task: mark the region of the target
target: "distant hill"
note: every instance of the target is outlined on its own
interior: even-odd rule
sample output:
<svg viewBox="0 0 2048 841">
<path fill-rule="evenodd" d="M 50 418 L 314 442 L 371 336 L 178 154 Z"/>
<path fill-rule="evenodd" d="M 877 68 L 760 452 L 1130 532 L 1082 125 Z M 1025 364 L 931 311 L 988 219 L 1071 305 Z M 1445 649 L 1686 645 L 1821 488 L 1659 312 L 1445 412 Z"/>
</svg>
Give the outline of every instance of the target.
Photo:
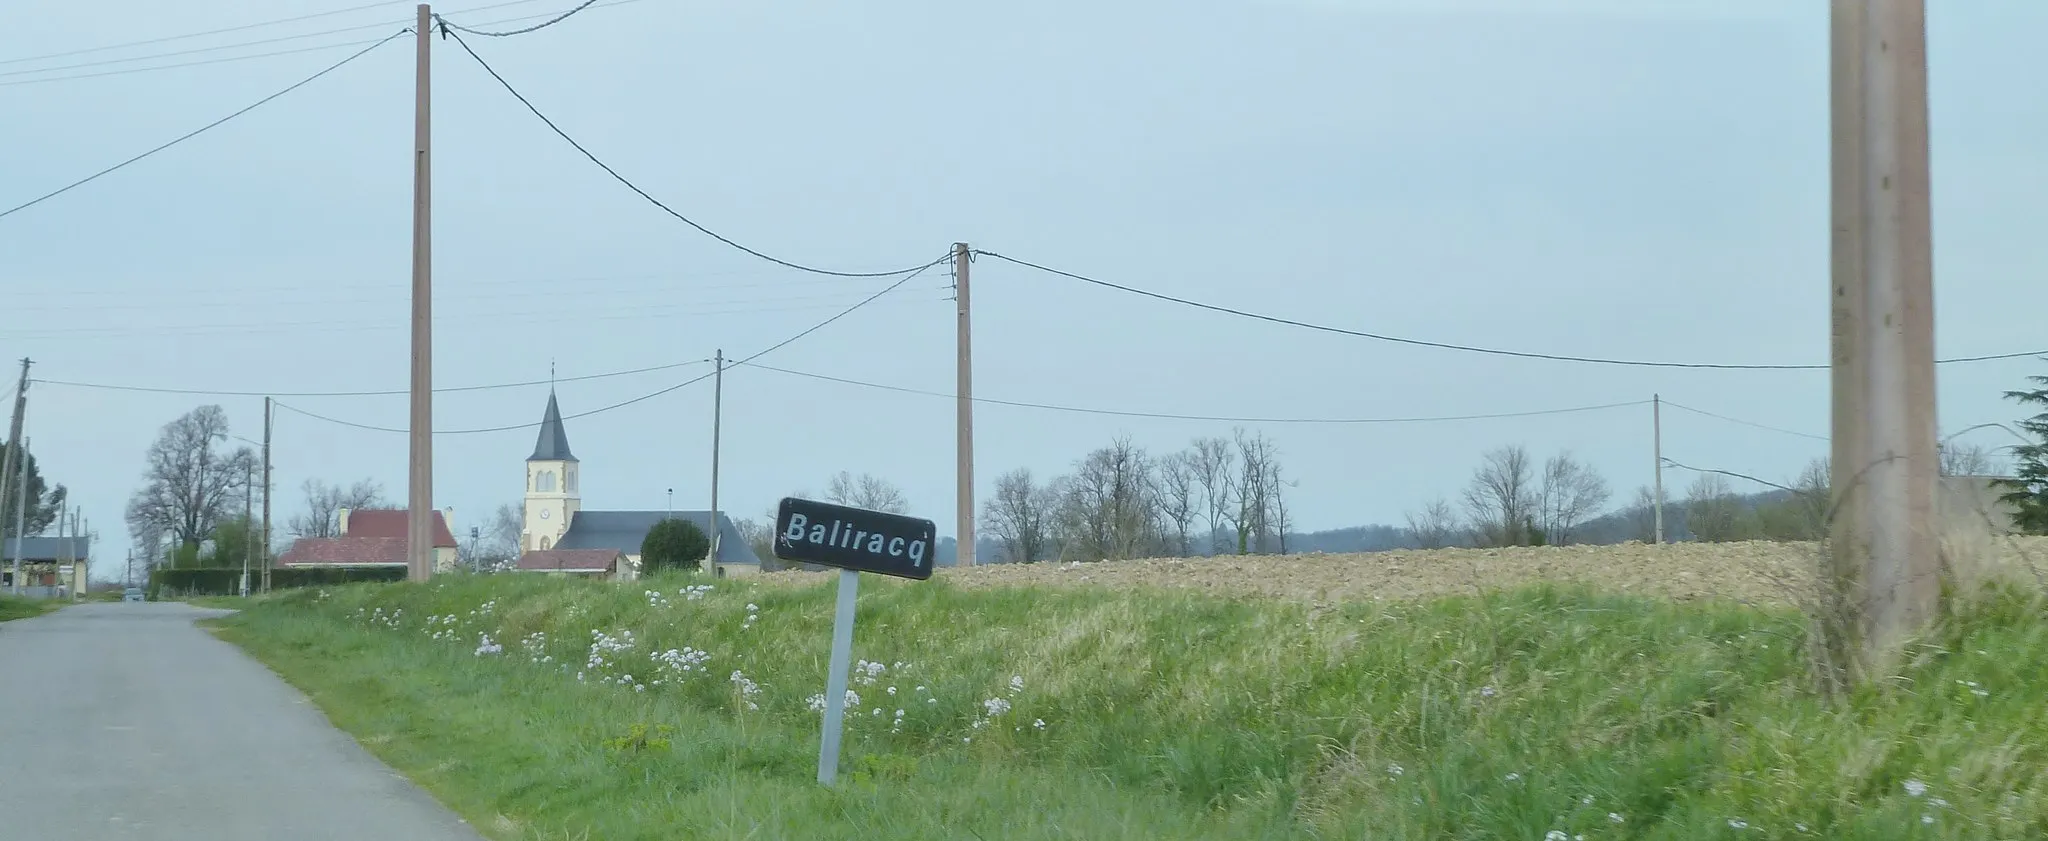
<svg viewBox="0 0 2048 841">
<path fill-rule="evenodd" d="M 1356 553 L 1418 548 L 1409 538 L 1404 526 L 1373 524 L 1310 532 L 1289 534 L 1286 547 L 1288 552 Z M 1653 516 L 1649 510 L 1632 507 L 1611 512 L 1583 523 L 1576 530 L 1570 542 L 1574 544 L 1609 545 L 1634 540 L 1648 540 Z M 1687 505 L 1681 500 L 1667 499 L 1664 506 L 1664 531 L 1667 540 L 1687 540 L 1694 536 L 1687 526 Z M 1745 512 L 1785 501 L 1792 494 L 1781 489 L 1736 496 L 1736 503 Z"/>
</svg>

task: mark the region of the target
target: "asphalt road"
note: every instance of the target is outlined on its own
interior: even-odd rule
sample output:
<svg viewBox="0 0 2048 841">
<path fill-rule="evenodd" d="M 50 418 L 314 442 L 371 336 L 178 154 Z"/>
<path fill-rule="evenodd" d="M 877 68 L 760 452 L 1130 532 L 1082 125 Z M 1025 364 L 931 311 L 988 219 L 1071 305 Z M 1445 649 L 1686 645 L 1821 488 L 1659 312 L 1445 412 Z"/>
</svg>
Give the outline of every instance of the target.
<svg viewBox="0 0 2048 841">
<path fill-rule="evenodd" d="M 0 839 L 47 841 L 479 841 L 482 836 L 328 723 L 315 706 L 266 668 L 192 623 L 218 613 L 175 603 L 81 603 L 43 617 L 0 623 Z"/>
</svg>

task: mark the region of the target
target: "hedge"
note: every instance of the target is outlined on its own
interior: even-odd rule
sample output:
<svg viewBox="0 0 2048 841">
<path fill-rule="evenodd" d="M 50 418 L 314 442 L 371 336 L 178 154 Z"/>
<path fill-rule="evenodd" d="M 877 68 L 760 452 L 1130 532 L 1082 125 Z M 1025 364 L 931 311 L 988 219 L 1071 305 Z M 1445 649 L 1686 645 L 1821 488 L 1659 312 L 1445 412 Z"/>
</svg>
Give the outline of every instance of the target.
<svg viewBox="0 0 2048 841">
<path fill-rule="evenodd" d="M 159 569 L 152 572 L 149 585 L 149 598 L 155 599 L 163 595 L 183 596 L 202 595 L 238 595 L 242 571 L 239 567 L 213 568 Z M 278 568 L 271 571 L 271 585 L 273 589 L 343 584 L 359 582 L 397 582 L 407 579 L 407 567 L 378 567 L 374 568 Z M 252 569 L 249 573 L 252 590 L 260 585 L 261 571 Z"/>
</svg>

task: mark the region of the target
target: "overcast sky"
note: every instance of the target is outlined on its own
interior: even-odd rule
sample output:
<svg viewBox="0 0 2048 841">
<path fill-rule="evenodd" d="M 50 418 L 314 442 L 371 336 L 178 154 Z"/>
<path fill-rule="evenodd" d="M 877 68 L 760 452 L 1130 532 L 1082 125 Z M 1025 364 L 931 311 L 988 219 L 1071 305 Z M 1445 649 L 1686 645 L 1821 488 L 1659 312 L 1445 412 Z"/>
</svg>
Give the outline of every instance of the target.
<svg viewBox="0 0 2048 841">
<path fill-rule="evenodd" d="M 1349 329 L 1550 353 L 1700 362 L 1825 363 L 1827 341 L 1827 4 L 1814 0 L 1229 0 L 1011 3 L 607 0 L 555 27 L 469 43 L 574 137 L 650 193 L 727 237 L 789 260 L 849 271 L 892 269 L 936 259 L 953 241 L 1148 290 Z M 0 221 L 0 351 L 50 380 L 259 393 L 401 389 L 406 387 L 414 44 L 406 37 L 187 143 Z M 648 205 L 556 138 L 450 40 L 433 43 L 436 385 L 465 386 L 571 376 L 760 351 L 893 282 L 826 278 L 780 268 L 718 243 Z M 1828 431 L 1827 372 L 1654 370 L 1501 358 L 1376 342 L 1207 313 L 983 259 L 974 264 L 976 394 L 988 398 L 1136 412 L 1310 418 L 1451 417 L 1664 398 L 1695 408 L 1818 436 Z M 0 210 L 21 203 L 245 107 L 399 28 L 406 3 L 115 50 L 54 54 L 332 11 L 342 0 L 16 3 L 0 36 Z M 2048 132 L 2047 4 L 1930 3 L 1939 353 L 1949 357 L 2042 348 L 2048 242 L 2039 232 Z M 879 474 L 905 487 L 915 511 L 954 533 L 953 401 L 737 368 L 726 376 L 722 501 L 747 516 L 842 469 Z M 1292 507 L 1303 530 L 1388 521 L 1463 484 L 1482 450 L 1508 442 L 1584 456 L 1614 482 L 1617 504 L 1652 477 L 1650 410 L 1636 407 L 1549 417 L 1398 425 L 1264 424 L 1298 485 Z M 119 575 L 123 508 L 160 426 L 205 401 L 224 406 L 239 437 L 260 438 L 262 400 L 90 389 L 35 384 L 27 429 L 48 478 L 68 485 L 103 541 L 97 573 Z M 700 507 L 708 501 L 712 393 L 705 383 L 568 423 L 589 509 Z M 955 317 L 938 270 L 760 361 L 800 371 L 950 394 Z M 981 405 L 977 418 L 979 491 L 1014 466 L 1052 475 L 1121 433 L 1161 453 L 1233 425 Z M 303 480 L 374 478 L 403 501 L 407 437 L 340 426 L 281 409 L 276 426 L 277 517 L 296 511 Z M 438 437 L 435 504 L 454 507 L 459 532 L 519 492 L 534 429 Z M 1668 409 L 1663 451 L 1683 463 L 1789 479 L 1825 443 Z M 2018 415 L 1999 395 L 2048 365 L 2027 359 L 1941 367 L 1941 423 L 1947 430 Z M 452 431 L 538 422 L 545 386 L 440 395 L 434 425 Z M 688 368 L 560 385 L 564 413 L 584 412 L 664 388 L 703 370 Z M 404 427 L 405 397 L 281 397 L 285 405 L 360 424 Z M 462 14 L 477 1 L 438 9 L 468 25 L 562 11 L 572 0 L 536 0 Z"/>
</svg>

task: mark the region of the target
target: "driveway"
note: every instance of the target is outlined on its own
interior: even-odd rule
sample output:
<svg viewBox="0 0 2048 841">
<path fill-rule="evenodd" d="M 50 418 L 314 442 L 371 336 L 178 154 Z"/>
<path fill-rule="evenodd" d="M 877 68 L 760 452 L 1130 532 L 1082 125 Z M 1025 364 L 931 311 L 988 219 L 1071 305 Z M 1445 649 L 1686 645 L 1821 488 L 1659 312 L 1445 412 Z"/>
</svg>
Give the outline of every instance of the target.
<svg viewBox="0 0 2048 841">
<path fill-rule="evenodd" d="M 0 838 L 47 841 L 479 841 L 481 835 L 330 725 L 309 700 L 258 663 L 193 624 L 196 619 L 224 614 L 176 603 L 80 603 L 44 617 L 0 623 Z"/>
</svg>

